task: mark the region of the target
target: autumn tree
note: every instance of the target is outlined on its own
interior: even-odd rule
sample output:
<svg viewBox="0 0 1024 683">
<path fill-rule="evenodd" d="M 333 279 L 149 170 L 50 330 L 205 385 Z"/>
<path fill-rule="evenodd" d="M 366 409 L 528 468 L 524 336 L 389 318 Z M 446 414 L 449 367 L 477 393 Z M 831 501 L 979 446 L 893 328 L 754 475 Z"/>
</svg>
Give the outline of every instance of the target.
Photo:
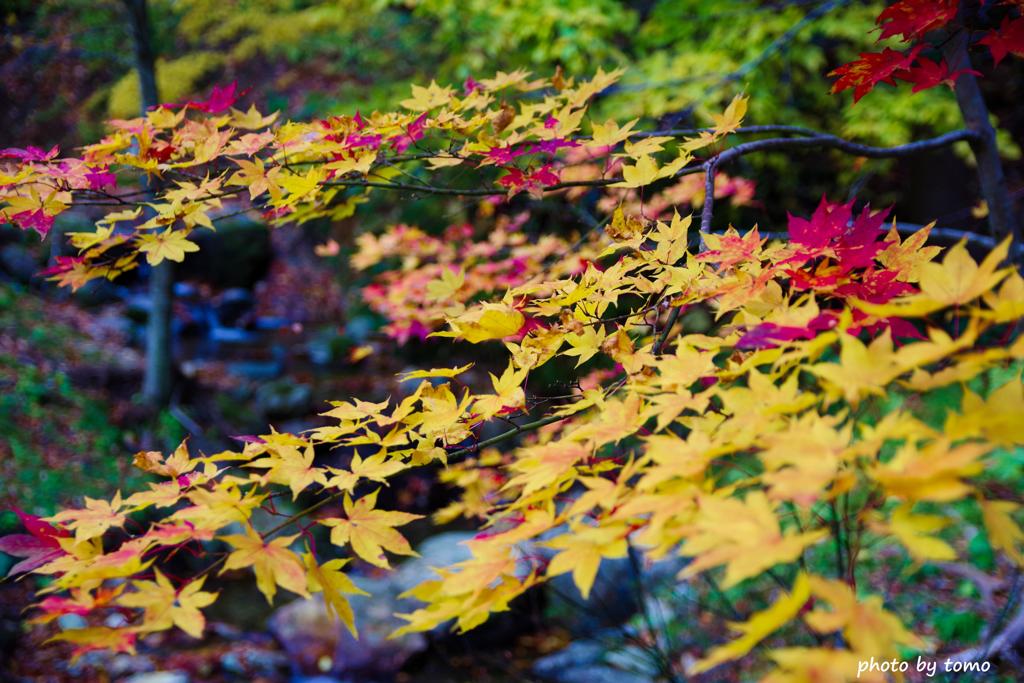
<svg viewBox="0 0 1024 683">
<path fill-rule="evenodd" d="M 60 259 L 48 275 L 70 288 L 196 251 L 191 235 L 238 211 L 257 211 L 270 225 L 350 217 L 372 196 L 447 196 L 478 200 L 483 239 L 458 226 L 440 239 L 407 224 L 360 236 L 353 266 L 364 270 L 398 259 L 367 291 L 367 299 L 390 318 L 388 333 L 398 341 L 417 335 L 483 345 L 494 362 L 486 386 L 465 383 L 469 364 L 408 372 L 409 392 L 376 404 L 351 397 L 330 403 L 327 425 L 297 434 L 269 430 L 231 451 L 198 454 L 185 442 L 172 453 L 140 452 L 134 462 L 157 479 L 147 490 L 86 502 L 44 520 L 23 514 L 26 533 L 0 540 L 0 548 L 23 559 L 14 570 L 47 576 L 35 620 L 45 623 L 71 611 L 89 617 L 91 626 L 55 634 L 83 651 L 99 648 L 131 651 L 150 634 L 176 627 L 198 637 L 220 573 L 249 568 L 269 602 L 282 590 L 304 597 L 322 592 L 329 610 L 355 632 L 346 597 L 360 590 L 344 570 L 352 557 L 384 569 L 414 550 L 399 530 L 417 516 L 378 506 L 380 487 L 412 468 L 439 465 L 464 494 L 439 517 L 465 516 L 481 523 L 468 560 L 446 567 L 410 592 L 422 603 L 399 632 L 428 630 L 451 621 L 459 632 L 475 628 L 535 586 L 569 573 L 585 599 L 604 560 L 638 552 L 650 563 L 679 555 L 690 560 L 677 579 L 701 586 L 731 614 L 725 641 L 665 675 L 682 680 L 739 659 L 765 680 L 886 680 L 858 663 L 916 653 L 970 660 L 1010 656 L 1024 622 L 1024 610 L 999 623 L 978 648 L 951 655 L 885 587 L 872 582 L 887 551 L 914 565 L 957 561 L 968 538 L 980 534 L 1011 564 L 1024 565 L 1020 488 L 1024 280 L 1015 268 L 1017 223 L 977 84 L 985 60 L 1020 54 L 1023 20 L 1016 5 L 985 13 L 969 3 L 900 0 L 878 15 L 881 33 L 904 38 L 906 50 L 882 49 L 835 70 L 835 90 L 854 89 L 859 100 L 881 83 L 955 88 L 965 127 L 904 145 L 874 146 L 796 126 L 744 125 L 749 99 L 739 94 L 702 129 L 640 130 L 638 122 L 587 118 L 594 97 L 614 87 L 622 73 L 599 70 L 590 80 L 514 72 L 447 85 L 421 85 L 394 110 L 285 122 L 242 104 L 238 85 L 219 86 L 205 99 L 159 106 L 134 119 L 112 121 L 110 134 L 73 158 L 40 148 L 6 149 L 0 191 L 5 219 L 45 235 L 55 216 L 78 205 L 109 207 L 93 231 L 68 236 L 80 254 Z M 965 143 L 973 150 L 993 235 L 962 237 L 948 250 L 927 244 L 936 227 L 902 228 L 882 209 L 824 198 L 806 217 L 790 216 L 784 231 L 723 227 L 715 210 L 747 192 L 742 180 L 726 176 L 730 163 L 747 156 L 830 149 L 855 157 L 898 158 Z M 525 237 L 516 221 L 543 199 L 576 207 L 584 227 L 574 236 Z M 209 549 L 194 576 L 172 579 L 162 567 L 181 548 Z M 319 456 L 338 445 L 356 453 L 345 467 L 325 465 Z M 162 181 L 146 216 L 139 180 Z M 560 394 L 536 383 L 553 372 L 572 379 Z M 124 627 L 103 624 L 110 610 L 131 615 Z M 302 499 L 302 506 L 281 519 L 275 506 Z M 927 401 L 941 393 L 951 408 L 936 414 Z M 598 217 L 583 204 L 583 193 L 598 193 Z M 980 260 L 970 254 L 968 240 L 990 247 Z M 696 330 L 687 317 L 700 313 L 710 322 Z M 900 592 L 927 590 L 910 582 Z"/>
</svg>

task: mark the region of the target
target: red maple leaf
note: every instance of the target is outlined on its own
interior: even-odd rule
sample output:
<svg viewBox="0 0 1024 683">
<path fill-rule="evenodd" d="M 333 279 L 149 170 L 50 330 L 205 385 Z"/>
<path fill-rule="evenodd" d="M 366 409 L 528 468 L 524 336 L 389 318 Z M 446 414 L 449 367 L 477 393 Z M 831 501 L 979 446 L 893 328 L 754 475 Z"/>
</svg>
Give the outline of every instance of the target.
<svg viewBox="0 0 1024 683">
<path fill-rule="evenodd" d="M 925 340 L 926 338 L 911 321 L 897 317 L 890 317 L 877 319 L 860 310 L 853 310 L 853 324 L 847 328 L 847 333 L 856 335 L 865 332 L 874 337 L 889 329 L 895 344 L 899 347 L 901 339 L 912 339 Z M 869 324 L 860 324 L 869 318 L 874 321 Z"/>
<path fill-rule="evenodd" d="M 859 59 L 844 65 L 830 72 L 829 76 L 837 76 L 838 80 L 833 85 L 832 92 L 837 93 L 850 88 L 854 88 L 854 99 L 855 103 L 874 88 L 879 83 L 895 84 L 894 79 L 900 76 L 910 68 L 923 46 L 918 45 L 906 53 L 887 48 L 877 53 L 861 53 Z"/>
<path fill-rule="evenodd" d="M 792 242 L 812 249 L 820 249 L 825 247 L 846 230 L 852 216 L 852 202 L 845 204 L 832 203 L 824 195 L 810 219 L 800 218 L 787 213 L 789 237 Z"/>
<path fill-rule="evenodd" d="M 884 303 L 896 297 L 915 293 L 919 291 L 911 284 L 897 280 L 898 273 L 890 270 L 870 270 L 863 273 L 859 280 L 845 283 L 836 288 L 833 293 L 836 295 L 848 298 L 853 298 L 874 303 Z"/>
<path fill-rule="evenodd" d="M 881 228 L 891 209 L 886 209 L 872 213 L 869 206 L 865 206 L 861 213 L 838 237 L 834 246 L 837 259 L 842 266 L 847 270 L 854 268 L 864 268 L 871 265 L 875 256 L 886 246 L 880 240 L 883 236 Z"/>
<path fill-rule="evenodd" d="M 936 62 L 930 59 L 921 57 L 915 65 L 903 74 L 897 74 L 898 78 L 915 84 L 911 92 L 916 92 L 944 84 L 953 89 L 957 78 L 966 72 L 980 77 L 980 72 L 970 69 L 961 69 L 954 72 L 950 72 L 948 64 L 943 60 Z"/>
<path fill-rule="evenodd" d="M 222 113 L 227 110 L 252 89 L 246 89 L 241 92 L 237 92 L 237 82 L 233 81 L 226 86 L 214 86 L 207 100 L 194 100 L 181 104 L 159 105 L 170 108 L 190 108 L 212 114 Z"/>
<path fill-rule="evenodd" d="M 989 46 L 994 62 L 998 65 L 1007 54 L 1013 54 L 1019 57 L 1024 57 L 1024 16 L 1013 20 L 1006 16 L 998 30 L 989 31 L 978 43 Z"/>
<path fill-rule="evenodd" d="M 527 182 L 527 176 L 523 171 L 515 167 L 508 167 L 504 169 L 507 173 L 498 179 L 498 183 L 512 191 L 517 191 L 525 187 Z"/>
<path fill-rule="evenodd" d="M 876 21 L 881 28 L 880 40 L 896 35 L 902 35 L 905 41 L 910 41 L 945 25 L 956 16 L 959 0 L 900 0 L 881 12 Z"/>
<path fill-rule="evenodd" d="M 791 242 L 803 248 L 786 262 L 791 263 L 801 263 L 818 256 L 827 248 L 831 249 L 841 270 L 835 277 L 856 268 L 864 268 L 870 265 L 877 254 L 883 248 L 881 226 L 888 214 L 888 209 L 872 213 L 867 205 L 855 219 L 852 210 L 854 201 L 844 204 L 832 203 L 824 196 L 809 220 L 788 214 L 788 229 Z M 821 286 L 826 283 L 819 275 L 801 281 L 809 287 Z M 836 284 L 837 279 L 827 284 Z M 805 277 L 811 274 L 801 273 Z"/>
<path fill-rule="evenodd" d="M 523 171 L 515 167 L 501 167 L 508 173 L 498 179 L 498 184 L 509 189 L 510 195 L 524 190 L 539 196 L 543 191 L 544 187 L 557 184 L 560 180 L 558 175 L 552 168 L 551 164 L 546 164 L 528 175 Z"/>
<path fill-rule="evenodd" d="M 162 163 L 169 160 L 177 148 L 172 144 L 163 140 L 154 140 L 147 151 L 145 156 L 158 162 Z"/>
<path fill-rule="evenodd" d="M 545 164 L 531 174 L 529 178 L 532 183 L 539 186 L 549 186 L 557 184 L 560 180 L 558 174 L 552 169 L 552 164 Z"/>
<path fill-rule="evenodd" d="M 65 554 L 57 539 L 70 536 L 67 531 L 57 528 L 43 521 L 38 517 L 23 512 L 15 507 L 14 511 L 29 534 L 14 534 L 0 538 L 0 551 L 19 558 L 24 558 L 10 569 L 9 575 L 29 572 Z"/>
</svg>

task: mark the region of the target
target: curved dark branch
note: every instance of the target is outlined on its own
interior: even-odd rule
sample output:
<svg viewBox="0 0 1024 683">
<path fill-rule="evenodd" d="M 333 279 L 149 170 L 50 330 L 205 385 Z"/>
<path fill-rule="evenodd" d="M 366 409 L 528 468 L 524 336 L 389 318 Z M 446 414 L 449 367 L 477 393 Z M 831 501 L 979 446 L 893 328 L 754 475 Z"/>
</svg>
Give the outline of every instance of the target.
<svg viewBox="0 0 1024 683">
<path fill-rule="evenodd" d="M 783 135 L 818 136 L 825 135 L 825 133 L 801 126 L 781 125 L 775 124 L 771 125 L 758 125 L 744 126 L 731 133 L 735 135 L 776 134 Z M 662 136 L 673 136 L 696 135 L 713 132 L 715 128 L 690 128 L 680 129 L 667 129 L 634 133 L 629 137 L 638 139 Z"/>
<path fill-rule="evenodd" d="M 751 153 L 776 150 L 831 148 L 852 155 L 873 158 L 900 158 L 938 149 L 963 141 L 970 142 L 977 139 L 977 132 L 962 129 L 931 138 L 891 147 L 879 147 L 858 143 L 830 134 L 818 134 L 812 137 L 784 138 L 772 138 L 744 143 L 726 150 L 714 158 L 714 163 L 718 166 Z"/>
</svg>

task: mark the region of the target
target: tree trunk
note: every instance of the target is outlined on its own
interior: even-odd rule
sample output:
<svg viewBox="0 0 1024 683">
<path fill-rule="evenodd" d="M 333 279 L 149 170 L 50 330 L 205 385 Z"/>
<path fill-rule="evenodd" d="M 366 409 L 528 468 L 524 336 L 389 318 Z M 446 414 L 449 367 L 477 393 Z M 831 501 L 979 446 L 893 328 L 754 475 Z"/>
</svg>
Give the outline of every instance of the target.
<svg viewBox="0 0 1024 683">
<path fill-rule="evenodd" d="M 146 339 L 146 358 L 143 388 L 143 397 L 148 404 L 154 407 L 164 407 L 170 398 L 172 373 L 171 332 L 173 285 L 173 264 L 166 260 L 151 269 L 149 284 L 150 309 L 147 320 Z M 123 0 L 129 16 L 134 46 L 136 69 L 139 77 L 141 109 L 143 116 L 147 109 L 159 104 L 155 67 L 155 55 L 148 15 L 147 0 Z"/>
<path fill-rule="evenodd" d="M 977 167 L 977 172 L 983 198 L 987 204 L 990 231 L 994 237 L 1001 240 L 1007 236 L 1013 237 L 1015 245 L 1019 245 L 1021 236 L 1014 211 L 1013 202 L 1007 187 L 996 141 L 996 133 L 989 120 L 989 113 L 976 78 L 972 73 L 963 73 L 957 78 L 954 90 L 966 127 L 977 134 L 979 138 L 971 143 Z M 969 37 L 967 30 L 961 30 L 949 37 L 943 48 L 944 56 L 951 72 L 972 67 L 967 49 Z"/>
<path fill-rule="evenodd" d="M 141 107 L 143 115 L 148 108 L 159 104 L 159 97 L 157 87 L 155 69 L 155 53 L 152 41 L 152 34 L 149 22 L 147 0 L 123 0 L 128 12 L 134 47 L 136 65 L 140 86 Z"/>
</svg>

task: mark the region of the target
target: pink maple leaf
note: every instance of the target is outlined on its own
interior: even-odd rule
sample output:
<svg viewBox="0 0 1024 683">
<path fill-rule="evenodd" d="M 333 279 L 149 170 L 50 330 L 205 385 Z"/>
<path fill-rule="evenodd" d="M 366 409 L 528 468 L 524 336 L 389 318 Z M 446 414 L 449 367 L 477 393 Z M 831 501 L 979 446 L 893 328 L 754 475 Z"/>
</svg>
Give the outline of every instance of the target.
<svg viewBox="0 0 1024 683">
<path fill-rule="evenodd" d="M 45 151 L 40 148 L 33 146 L 29 146 L 26 148 L 8 148 L 0 150 L 0 158 L 15 158 L 24 161 L 49 161 L 56 157 L 59 153 L 59 147 L 55 144 L 49 151 Z"/>
<path fill-rule="evenodd" d="M 117 180 L 115 175 L 105 168 L 88 171 L 85 176 L 89 184 L 90 189 L 96 190 L 100 190 L 106 187 L 112 189 L 116 188 Z"/>
<path fill-rule="evenodd" d="M 411 123 L 405 132 L 390 139 L 392 148 L 399 154 L 403 153 L 410 146 L 415 142 L 423 138 L 426 119 L 427 115 L 424 113 Z"/>
<path fill-rule="evenodd" d="M 9 216 L 10 221 L 24 229 L 35 229 L 43 238 L 47 235 L 54 222 L 54 217 L 48 214 L 42 208 L 31 211 L 23 211 Z"/>
</svg>

